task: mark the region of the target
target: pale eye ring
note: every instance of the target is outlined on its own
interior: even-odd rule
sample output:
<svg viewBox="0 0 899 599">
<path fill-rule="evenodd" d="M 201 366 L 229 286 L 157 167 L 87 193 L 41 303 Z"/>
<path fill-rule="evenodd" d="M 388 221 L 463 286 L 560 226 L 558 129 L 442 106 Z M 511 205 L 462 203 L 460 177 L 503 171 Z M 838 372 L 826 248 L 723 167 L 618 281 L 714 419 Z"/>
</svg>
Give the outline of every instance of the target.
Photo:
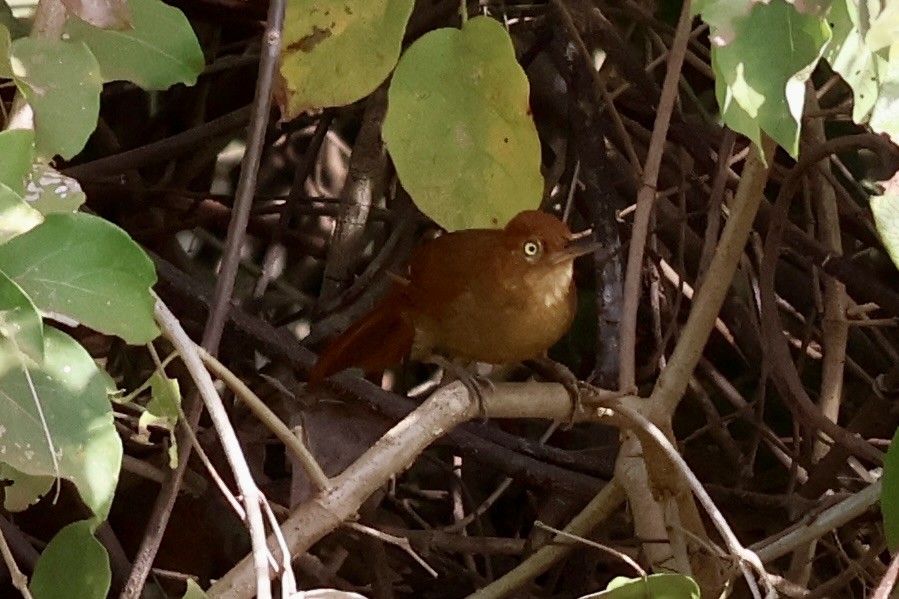
<svg viewBox="0 0 899 599">
<path fill-rule="evenodd" d="M 541 250 L 541 245 L 539 241 L 529 240 L 524 243 L 523 248 L 524 255 L 528 257 L 533 257 L 539 254 Z"/>
</svg>

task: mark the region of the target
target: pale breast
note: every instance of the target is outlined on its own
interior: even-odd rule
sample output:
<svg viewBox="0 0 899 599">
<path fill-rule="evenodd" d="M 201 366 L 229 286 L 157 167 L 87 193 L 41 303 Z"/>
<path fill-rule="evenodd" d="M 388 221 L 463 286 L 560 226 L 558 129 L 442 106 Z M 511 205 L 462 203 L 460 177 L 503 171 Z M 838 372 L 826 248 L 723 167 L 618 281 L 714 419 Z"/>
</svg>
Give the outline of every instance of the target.
<svg viewBox="0 0 899 599">
<path fill-rule="evenodd" d="M 576 309 L 576 297 L 573 284 L 573 268 L 570 262 L 532 270 L 517 280 L 504 281 L 502 293 L 496 293 L 497 282 L 493 280 L 491 292 L 485 293 L 476 287 L 467 290 L 456 298 L 449 309 L 442 310 L 439 315 L 427 308 L 417 311 L 413 318 L 416 325 L 415 353 L 419 358 L 434 352 L 469 361 L 496 363 L 508 363 L 538 357 L 563 336 L 570 326 Z"/>
</svg>

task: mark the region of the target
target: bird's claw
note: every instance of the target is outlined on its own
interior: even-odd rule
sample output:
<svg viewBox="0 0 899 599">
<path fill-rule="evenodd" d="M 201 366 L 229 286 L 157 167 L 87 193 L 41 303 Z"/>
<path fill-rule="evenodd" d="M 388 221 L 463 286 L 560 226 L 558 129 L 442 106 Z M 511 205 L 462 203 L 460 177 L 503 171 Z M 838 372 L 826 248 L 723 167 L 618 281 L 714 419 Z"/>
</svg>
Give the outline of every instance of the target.
<svg viewBox="0 0 899 599">
<path fill-rule="evenodd" d="M 565 427 L 570 429 L 575 423 L 576 415 L 583 411 L 582 389 L 586 388 L 586 384 L 579 381 L 569 368 L 558 362 L 545 357 L 525 361 L 525 365 L 539 374 L 544 379 L 561 384 L 568 394 L 571 401 L 571 409 Z"/>
<path fill-rule="evenodd" d="M 477 375 L 466 374 L 468 375 L 458 378 L 478 404 L 478 412 L 485 421 L 488 418 L 486 406 L 484 399 L 485 394 L 492 393 L 496 390 L 495 384 L 487 378 Z"/>
</svg>

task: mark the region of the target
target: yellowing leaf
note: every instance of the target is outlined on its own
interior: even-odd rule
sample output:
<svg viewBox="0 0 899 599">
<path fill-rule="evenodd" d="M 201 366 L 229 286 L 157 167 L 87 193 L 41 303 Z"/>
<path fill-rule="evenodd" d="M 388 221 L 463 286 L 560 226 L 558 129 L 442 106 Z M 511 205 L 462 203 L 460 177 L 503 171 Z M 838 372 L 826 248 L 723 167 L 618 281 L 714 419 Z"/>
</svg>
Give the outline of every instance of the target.
<svg viewBox="0 0 899 599">
<path fill-rule="evenodd" d="M 307 110 L 350 104 L 370 94 L 384 81 L 395 65 L 400 52 L 402 39 L 414 0 L 288 0 L 282 37 L 279 102 L 285 119 L 292 119 Z"/>
<path fill-rule="evenodd" d="M 410 47 L 400 60 L 390 86 L 388 108 L 383 128 L 383 135 L 401 181 L 421 210 L 447 230 L 478 227 L 502 227 L 519 211 L 537 208 L 542 198 L 543 186 L 539 140 L 529 108 L 529 85 L 524 72 L 516 61 L 511 40 L 501 24 L 487 17 L 477 17 L 466 22 L 462 29 L 445 28 L 430 32 Z"/>
</svg>

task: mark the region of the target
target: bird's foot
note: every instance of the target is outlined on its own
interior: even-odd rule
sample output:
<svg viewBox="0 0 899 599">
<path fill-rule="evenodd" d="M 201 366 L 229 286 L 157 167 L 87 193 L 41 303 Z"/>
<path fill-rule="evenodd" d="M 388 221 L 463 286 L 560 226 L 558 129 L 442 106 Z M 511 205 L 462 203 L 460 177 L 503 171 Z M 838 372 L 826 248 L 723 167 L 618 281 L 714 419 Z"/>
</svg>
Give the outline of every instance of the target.
<svg viewBox="0 0 899 599">
<path fill-rule="evenodd" d="M 567 392 L 571 401 L 571 410 L 565 427 L 570 428 L 574 425 L 577 414 L 583 412 L 583 406 L 581 390 L 583 385 L 568 367 L 547 357 L 541 357 L 524 361 L 525 365 L 544 379 L 561 384 Z"/>
<path fill-rule="evenodd" d="M 475 400 L 482 418 L 486 420 L 488 416 L 484 399 L 487 394 L 494 392 L 496 388 L 494 383 L 486 377 L 474 374 L 463 366 L 457 363 L 446 359 L 441 356 L 432 356 L 431 361 L 442 368 L 445 374 L 448 374 L 463 384 L 466 389 Z"/>
<path fill-rule="evenodd" d="M 488 417 L 486 405 L 484 399 L 486 394 L 493 393 L 496 388 L 494 382 L 482 376 L 465 372 L 463 376 L 457 376 L 459 380 L 476 400 L 481 418 L 486 421 Z"/>
</svg>

